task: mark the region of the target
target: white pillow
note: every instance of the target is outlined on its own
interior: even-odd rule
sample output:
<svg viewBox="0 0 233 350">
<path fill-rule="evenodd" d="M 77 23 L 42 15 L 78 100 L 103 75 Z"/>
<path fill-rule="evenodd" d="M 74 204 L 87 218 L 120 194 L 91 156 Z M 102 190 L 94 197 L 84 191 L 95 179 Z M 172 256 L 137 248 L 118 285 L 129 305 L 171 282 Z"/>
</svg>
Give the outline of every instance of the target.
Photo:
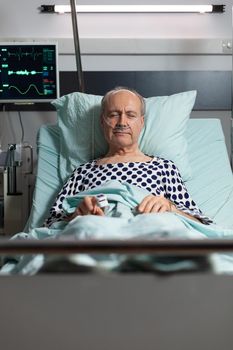
<svg viewBox="0 0 233 350">
<path fill-rule="evenodd" d="M 61 97 L 51 103 L 56 107 L 58 115 L 58 124 L 60 132 L 60 175 L 64 181 L 78 165 L 102 156 L 106 153 L 108 147 L 103 135 L 100 122 L 100 105 L 102 96 L 88 94 L 84 93 L 76 92 Z M 194 104 L 196 96 L 196 91 L 188 91 L 168 96 L 150 97 L 145 99 L 146 106 L 145 125 L 140 137 L 139 144 L 140 148 L 145 154 L 163 157 L 172 160 L 179 169 L 184 181 L 191 179 L 191 170 L 188 158 L 187 149 L 187 143 L 185 135 L 188 120 Z"/>
</svg>

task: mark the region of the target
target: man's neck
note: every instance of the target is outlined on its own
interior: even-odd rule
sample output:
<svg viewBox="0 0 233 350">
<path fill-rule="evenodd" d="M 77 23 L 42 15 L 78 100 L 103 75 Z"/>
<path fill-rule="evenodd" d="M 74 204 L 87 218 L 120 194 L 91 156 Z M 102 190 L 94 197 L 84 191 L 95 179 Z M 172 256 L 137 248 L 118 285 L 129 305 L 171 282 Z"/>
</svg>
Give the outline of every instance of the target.
<svg viewBox="0 0 233 350">
<path fill-rule="evenodd" d="M 113 148 L 109 149 L 109 150 L 105 157 L 130 157 L 143 156 L 144 154 L 140 151 L 138 147 L 137 146 L 132 148 L 133 147 L 127 148 L 128 147 L 117 148 Z"/>
</svg>

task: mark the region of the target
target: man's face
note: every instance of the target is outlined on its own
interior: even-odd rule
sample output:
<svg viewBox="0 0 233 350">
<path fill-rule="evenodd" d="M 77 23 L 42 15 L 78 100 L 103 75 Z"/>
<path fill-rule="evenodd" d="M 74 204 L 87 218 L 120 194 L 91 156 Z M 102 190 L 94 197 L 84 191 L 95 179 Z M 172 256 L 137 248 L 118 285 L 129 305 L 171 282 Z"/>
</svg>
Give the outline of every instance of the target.
<svg viewBox="0 0 233 350">
<path fill-rule="evenodd" d="M 121 90 L 116 92 L 109 96 L 106 106 L 104 114 L 102 117 L 101 121 L 103 128 L 105 137 L 109 145 L 109 146 L 122 147 L 129 147 L 138 143 L 139 136 L 144 124 L 144 116 L 141 115 L 141 103 L 139 98 L 133 93 L 125 90 Z"/>
</svg>

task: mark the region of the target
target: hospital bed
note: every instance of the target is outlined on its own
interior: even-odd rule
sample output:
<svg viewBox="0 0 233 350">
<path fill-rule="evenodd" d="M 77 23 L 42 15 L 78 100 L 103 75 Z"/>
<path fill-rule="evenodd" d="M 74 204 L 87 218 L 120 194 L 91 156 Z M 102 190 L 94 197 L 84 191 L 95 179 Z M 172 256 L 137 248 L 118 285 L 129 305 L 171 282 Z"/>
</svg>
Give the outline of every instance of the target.
<svg viewBox="0 0 233 350">
<path fill-rule="evenodd" d="M 66 270 L 69 274 L 54 274 L 60 270 L 48 267 L 37 275 L 29 278 L 26 276 L 0 277 L 1 305 L 1 342 L 6 348 L 39 349 L 53 348 L 60 349 L 90 349 L 94 348 L 107 349 L 171 349 L 224 349 L 232 348 L 233 340 L 231 328 L 233 320 L 233 276 L 212 274 L 214 273 L 199 269 L 192 273 L 188 273 L 160 275 L 152 272 L 143 273 L 138 271 L 122 274 L 103 271 L 75 269 L 71 263 Z M 186 182 L 189 191 L 202 211 L 214 219 L 218 224 L 228 228 L 233 228 L 233 178 L 220 121 L 216 119 L 189 119 L 187 128 L 188 152 L 193 177 Z M 59 172 L 60 140 L 59 125 L 48 125 L 41 127 L 38 138 L 38 170 L 32 209 L 26 230 L 30 230 L 41 225 L 48 214 L 48 210 L 61 186 L 63 181 Z M 64 260 L 57 258 L 58 266 Z M 192 254 L 198 254 L 198 250 L 193 249 Z M 233 247 L 229 239 L 229 250 Z M 46 252 L 45 246 L 40 250 Z M 67 254 L 69 249 L 62 250 Z"/>
</svg>

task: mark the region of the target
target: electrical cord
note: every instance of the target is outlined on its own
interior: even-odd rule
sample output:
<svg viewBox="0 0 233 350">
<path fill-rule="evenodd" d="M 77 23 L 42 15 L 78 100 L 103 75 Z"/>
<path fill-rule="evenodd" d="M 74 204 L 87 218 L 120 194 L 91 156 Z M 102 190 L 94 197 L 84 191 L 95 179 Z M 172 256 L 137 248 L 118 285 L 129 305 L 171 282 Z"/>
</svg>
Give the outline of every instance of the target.
<svg viewBox="0 0 233 350">
<path fill-rule="evenodd" d="M 24 142 L 24 127 L 22 121 L 21 113 L 22 112 L 18 111 L 18 115 L 20 123 L 22 135 L 21 138 L 21 144 L 25 143 Z"/>
<path fill-rule="evenodd" d="M 2 144 L 3 130 L 3 123 L 0 119 L 0 152 L 2 149 Z M 5 111 L 5 105 L 4 103 L 2 109 L 3 113 L 3 117 L 4 119 Z"/>
</svg>

